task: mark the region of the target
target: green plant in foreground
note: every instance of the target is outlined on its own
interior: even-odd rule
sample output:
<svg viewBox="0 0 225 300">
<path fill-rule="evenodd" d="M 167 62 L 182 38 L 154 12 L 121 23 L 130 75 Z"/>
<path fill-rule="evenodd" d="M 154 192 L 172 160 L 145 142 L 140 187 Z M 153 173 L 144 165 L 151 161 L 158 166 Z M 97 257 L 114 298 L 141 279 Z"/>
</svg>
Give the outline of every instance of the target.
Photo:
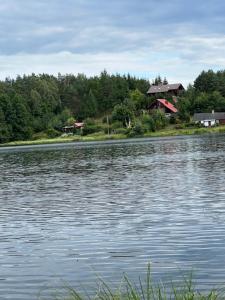
<svg viewBox="0 0 225 300">
<path fill-rule="evenodd" d="M 120 285 L 117 289 L 113 289 L 106 283 L 100 279 L 98 283 L 98 286 L 94 294 L 84 296 L 75 290 L 69 287 L 66 287 L 67 292 L 67 296 L 63 298 L 56 297 L 55 299 L 60 300 L 87 300 L 85 299 L 94 300 L 214 300 L 225 299 L 225 297 L 222 290 L 212 290 L 207 293 L 202 293 L 196 290 L 192 280 L 192 276 L 183 279 L 183 282 L 175 285 L 172 281 L 170 284 L 157 283 L 153 283 L 151 273 L 150 266 L 149 264 L 147 271 L 147 275 L 145 281 L 140 278 L 138 284 L 135 284 L 129 280 L 129 279 L 125 274 L 123 277 Z"/>
</svg>

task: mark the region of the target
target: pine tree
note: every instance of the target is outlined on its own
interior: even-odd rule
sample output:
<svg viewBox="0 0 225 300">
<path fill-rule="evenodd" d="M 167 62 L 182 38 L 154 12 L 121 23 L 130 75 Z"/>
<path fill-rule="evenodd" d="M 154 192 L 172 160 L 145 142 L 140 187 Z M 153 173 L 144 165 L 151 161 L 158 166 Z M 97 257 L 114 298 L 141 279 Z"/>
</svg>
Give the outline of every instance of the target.
<svg viewBox="0 0 225 300">
<path fill-rule="evenodd" d="M 168 83 L 167 78 L 166 80 L 166 76 L 165 78 L 164 76 L 163 85 L 167 85 Z"/>
</svg>

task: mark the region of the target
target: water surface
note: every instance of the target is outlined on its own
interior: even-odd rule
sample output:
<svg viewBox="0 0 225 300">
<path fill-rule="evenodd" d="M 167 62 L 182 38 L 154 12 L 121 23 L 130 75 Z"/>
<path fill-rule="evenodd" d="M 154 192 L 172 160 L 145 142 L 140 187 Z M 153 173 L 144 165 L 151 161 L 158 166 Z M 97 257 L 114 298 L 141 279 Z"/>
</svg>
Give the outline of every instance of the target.
<svg viewBox="0 0 225 300">
<path fill-rule="evenodd" d="M 225 254 L 225 186 L 224 182 L 225 164 L 225 136 L 212 136 L 137 140 L 124 142 L 57 145 L 0 149 L 0 299 L 37 299 L 39 293 L 44 295 L 49 287 L 59 287 L 64 281 L 74 286 L 79 286 L 84 283 L 89 286 L 93 286 L 99 273 L 107 282 L 116 283 L 125 271 L 134 279 L 145 272 L 147 263 L 151 261 L 154 277 L 164 279 L 179 278 L 181 272 L 193 270 L 200 288 L 207 288 L 211 286 L 225 284 Z"/>
</svg>

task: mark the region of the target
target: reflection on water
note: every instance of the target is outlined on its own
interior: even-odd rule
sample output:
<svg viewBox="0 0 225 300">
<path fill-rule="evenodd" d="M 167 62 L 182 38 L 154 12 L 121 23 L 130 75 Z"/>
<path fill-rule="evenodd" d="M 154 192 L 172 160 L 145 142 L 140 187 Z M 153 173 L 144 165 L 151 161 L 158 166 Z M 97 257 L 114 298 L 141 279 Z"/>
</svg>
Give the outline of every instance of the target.
<svg viewBox="0 0 225 300">
<path fill-rule="evenodd" d="M 224 183 L 225 161 L 225 136 L 212 136 L 199 138 L 179 138 L 156 140 L 143 140 L 139 142 L 85 145 L 81 146 L 69 145 L 61 147 L 28 148 L 24 151 L 0 151 L 0 234 L 0 299 L 35 299 L 35 295 L 48 285 L 56 287 L 64 280 L 75 286 L 85 283 L 89 285 L 95 282 L 98 273 L 109 282 L 118 282 L 120 275 L 125 271 L 134 279 L 145 270 L 148 262 L 152 263 L 153 273 L 156 278 L 169 278 L 179 276 L 180 270 L 187 271 L 194 270 L 200 287 L 207 287 L 224 283 L 225 254 L 225 187 Z"/>
</svg>

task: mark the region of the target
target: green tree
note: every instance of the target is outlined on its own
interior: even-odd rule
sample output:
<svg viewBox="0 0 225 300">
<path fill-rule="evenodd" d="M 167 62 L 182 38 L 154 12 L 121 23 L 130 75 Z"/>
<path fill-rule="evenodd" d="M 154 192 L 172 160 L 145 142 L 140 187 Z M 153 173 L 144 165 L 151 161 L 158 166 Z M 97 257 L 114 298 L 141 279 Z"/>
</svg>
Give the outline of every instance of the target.
<svg viewBox="0 0 225 300">
<path fill-rule="evenodd" d="M 208 72 L 202 71 L 202 72 L 196 79 L 194 82 L 194 86 L 197 91 L 204 92 L 212 92 L 218 90 L 218 84 L 217 75 L 211 70 L 206 71 Z"/>
<path fill-rule="evenodd" d="M 81 103 L 80 112 L 79 110 L 78 117 L 81 119 L 85 119 L 89 117 L 95 117 L 97 112 L 97 106 L 96 99 L 91 89 L 88 94 L 84 97 Z"/>
<path fill-rule="evenodd" d="M 7 125 L 5 118 L 4 112 L 3 111 L 1 107 L 0 108 L 0 143 L 4 143 L 9 141 L 11 138 L 11 132 L 10 128 L 11 129 L 9 125 Z"/>
<path fill-rule="evenodd" d="M 134 118 L 134 114 L 133 112 L 127 105 L 123 104 L 117 104 L 114 108 L 112 114 L 112 119 L 115 121 L 119 121 L 123 123 L 123 126 L 127 127 L 127 128 L 131 126 L 131 123 Z"/>
<path fill-rule="evenodd" d="M 134 89 L 136 90 L 130 92 L 130 98 L 131 100 L 134 104 L 136 109 L 139 109 L 144 108 L 145 102 L 145 95 L 142 93 L 137 89 Z"/>
<path fill-rule="evenodd" d="M 166 77 L 164 77 L 163 84 L 164 85 L 168 85 L 168 81 L 167 81 Z"/>
<path fill-rule="evenodd" d="M 152 117 L 154 121 L 156 131 L 157 130 L 164 128 L 167 125 L 168 121 L 165 115 L 166 114 L 162 112 L 162 111 L 158 109 L 159 110 L 154 110 L 152 114 Z"/>
<path fill-rule="evenodd" d="M 152 84 L 154 85 L 158 85 L 163 84 L 163 83 L 162 79 L 160 75 L 159 75 L 153 80 Z"/>
<path fill-rule="evenodd" d="M 15 95 L 12 99 L 12 106 L 13 106 L 11 122 L 13 138 L 16 140 L 21 140 L 30 138 L 32 134 L 31 123 L 31 117 L 24 103 L 23 104 L 23 99 L 20 95 Z"/>
<path fill-rule="evenodd" d="M 35 116 L 41 116 L 42 112 L 42 99 L 40 95 L 36 90 L 32 89 L 30 95 L 30 99 L 29 103 L 32 115 Z"/>
</svg>

